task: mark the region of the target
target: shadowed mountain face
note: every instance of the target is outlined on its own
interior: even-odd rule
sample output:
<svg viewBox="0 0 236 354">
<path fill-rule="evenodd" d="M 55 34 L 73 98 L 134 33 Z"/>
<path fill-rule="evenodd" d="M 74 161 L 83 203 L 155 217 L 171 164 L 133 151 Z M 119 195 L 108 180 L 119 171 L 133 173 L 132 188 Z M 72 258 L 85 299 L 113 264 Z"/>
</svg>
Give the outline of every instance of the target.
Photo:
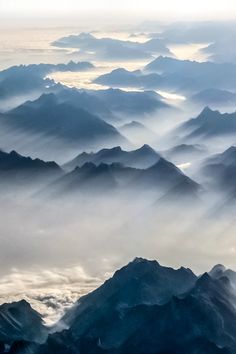
<svg viewBox="0 0 236 354">
<path fill-rule="evenodd" d="M 129 71 L 125 69 L 120 68 L 112 71 L 112 72 L 100 76 L 94 80 L 94 83 L 107 86 L 116 87 L 131 87 L 149 89 L 159 89 L 163 87 L 164 81 L 163 77 L 155 73 L 146 74 L 139 70 L 135 71 Z M 158 108 L 162 108 L 165 106 L 163 102 L 160 102 L 160 107 Z"/>
<path fill-rule="evenodd" d="M 110 164 L 100 163 L 100 158 L 106 158 L 110 163 L 111 153 L 114 159 L 122 157 L 124 153 L 119 147 L 111 150 L 101 150 L 100 155 L 92 155 L 95 161 L 83 164 L 89 155 L 83 154 L 79 157 L 82 167 L 76 167 L 73 171 L 68 173 L 47 188 L 47 194 L 51 192 L 55 195 L 60 195 L 63 193 L 93 193 L 96 191 L 105 191 L 109 192 L 117 190 L 120 194 L 122 190 L 126 195 L 128 192 L 135 193 L 144 194 L 148 192 L 152 192 L 154 196 L 166 192 L 172 188 L 181 186 L 181 192 L 183 192 L 185 186 L 191 185 L 197 192 L 199 185 L 182 173 L 176 166 L 155 154 L 157 162 L 145 169 L 141 169 L 130 167 L 126 167 L 118 163 L 114 163 Z M 145 147 L 138 150 L 128 153 L 132 156 L 125 157 L 127 162 L 136 163 L 142 163 L 139 154 L 147 148 Z M 186 188 L 185 193 L 188 193 L 189 188 Z M 135 160 L 135 155 L 139 158 Z"/>
<path fill-rule="evenodd" d="M 61 332 L 50 335 L 45 344 L 33 350 L 33 353 L 50 354 L 57 353 L 80 354 L 121 354 L 125 353 L 152 354 L 174 353 L 205 354 L 234 354 L 236 349 L 236 330 L 235 319 L 236 313 L 235 306 L 236 298 L 234 290 L 235 278 L 235 273 L 218 264 L 210 272 L 198 277 L 189 269 L 183 267 L 176 270 L 162 266 L 155 261 L 150 261 L 140 258 L 136 259 L 115 273 L 113 277 L 104 283 L 100 288 L 81 298 L 77 302 L 64 316 L 59 323 L 64 324 L 67 329 Z"/>
<path fill-rule="evenodd" d="M 37 64 L 14 66 L 0 72 L 0 108 L 8 106 L 8 99 L 11 105 L 18 106 L 14 104 L 14 100 L 24 101 L 28 98 L 29 100 L 32 97 L 39 97 L 42 93 L 46 92 L 50 89 L 55 89 L 55 82 L 45 77 L 49 74 L 55 72 L 64 72 L 68 71 L 73 72 L 92 70 L 94 67 L 93 65 L 87 62 L 80 62 L 76 63 L 71 61 L 67 64 L 43 64 L 35 65 Z"/>
<path fill-rule="evenodd" d="M 215 105 L 213 106 L 219 105 L 217 106 L 235 105 L 236 103 L 236 94 L 232 92 L 216 89 L 206 89 L 192 96 L 191 99 L 194 102 L 204 105 Z"/>
<path fill-rule="evenodd" d="M 33 310 L 29 304 L 24 300 L 20 301 L 9 304 L 4 304 L 0 306 L 0 353 L 7 352 L 10 348 L 10 353 L 14 352 L 13 348 L 19 347 L 19 343 L 30 342 L 41 343 L 45 341 L 48 333 L 47 329 L 44 325 L 40 314 Z"/>
<path fill-rule="evenodd" d="M 6 126 L 13 129 L 19 129 L 24 132 L 43 134 L 44 136 L 48 136 L 60 138 L 71 143 L 75 143 L 79 146 L 88 145 L 93 145 L 102 141 L 125 142 L 125 138 L 123 138 L 115 128 L 96 116 L 80 108 L 75 107 L 67 103 L 59 103 L 55 95 L 53 94 L 44 94 L 38 100 L 31 102 L 27 102 L 19 107 L 0 116 L 0 122 Z"/>
<path fill-rule="evenodd" d="M 158 74 L 164 76 L 169 85 L 176 88 L 181 88 L 187 91 L 192 90 L 203 90 L 215 88 L 219 89 L 228 90 L 235 89 L 235 84 L 234 79 L 236 72 L 236 65 L 229 63 L 221 64 L 210 62 L 205 62 L 201 63 L 196 61 L 184 60 L 178 60 L 173 58 L 160 56 L 146 66 L 144 71 Z"/>
<path fill-rule="evenodd" d="M 89 70 L 94 68 L 93 64 L 92 64 L 88 62 L 75 62 L 71 61 L 67 64 L 38 64 L 24 65 L 14 66 L 9 68 L 5 70 L 0 71 L 0 83 L 4 80 L 11 77 L 17 77 L 18 75 L 22 77 L 26 77 L 32 75 L 37 76 L 43 78 L 48 74 L 53 72 L 62 71 L 60 72 L 67 71 L 84 71 Z"/>
<path fill-rule="evenodd" d="M 235 197 L 236 189 L 235 185 L 236 171 L 236 147 L 233 146 L 228 149 L 222 153 L 214 155 L 214 156 L 209 158 L 204 161 L 201 167 L 201 172 L 203 175 L 212 186 L 217 188 L 223 192 L 226 192 L 227 194 Z"/>
<path fill-rule="evenodd" d="M 4 80 L 11 77 L 17 77 L 18 75 L 22 77 L 26 77 L 32 75 L 37 76 L 43 78 L 48 74 L 58 71 L 83 71 L 90 70 L 94 68 L 93 64 L 86 62 L 80 62 L 76 63 L 73 61 L 71 61 L 67 64 L 37 64 L 25 65 L 13 66 L 5 70 L 0 71 L 0 83 Z"/>
<path fill-rule="evenodd" d="M 141 168 L 145 168 L 149 167 L 154 164 L 160 159 L 160 155 L 149 146 L 145 145 L 140 148 L 136 150 L 130 151 L 126 151 L 122 150 L 120 146 L 109 149 L 103 149 L 95 153 L 87 153 L 85 152 L 79 155 L 64 165 L 64 168 L 73 170 L 76 167 L 80 167 L 84 164 L 88 162 L 92 162 L 96 165 L 103 163 L 110 164 L 115 163 L 119 163 L 123 165 L 128 167 Z"/>
<path fill-rule="evenodd" d="M 39 159 L 31 159 L 33 158 L 23 156 L 14 151 L 7 153 L 0 150 L 0 181 L 8 184 L 13 181 L 14 185 L 18 184 L 26 184 L 30 182 L 34 183 L 39 182 L 46 181 L 50 181 L 51 179 L 55 179 L 62 175 L 63 171 L 55 162 L 45 162 Z"/>
<path fill-rule="evenodd" d="M 121 114 L 134 115 L 139 115 L 146 114 L 154 112 L 159 109 L 163 108 L 167 108 L 168 106 L 163 100 L 162 96 L 153 91 L 135 92 L 128 92 L 117 89 L 111 89 L 107 90 L 102 90 L 94 91 L 92 94 L 99 98 L 107 105 L 110 110 Z"/>
<path fill-rule="evenodd" d="M 164 103 L 163 99 L 159 94 L 150 91 L 140 92 L 128 92 L 117 89 L 99 90 L 81 90 L 65 88 L 66 87 L 60 88 L 58 84 L 53 89 L 60 103 L 67 103 L 74 106 L 74 107 L 81 108 L 93 114 L 99 115 L 107 122 L 125 121 L 127 116 L 134 116 L 143 117 L 143 115 L 152 113 L 161 108 L 168 107 L 168 105 Z"/>
<path fill-rule="evenodd" d="M 209 139 L 224 137 L 226 138 L 234 135 L 236 131 L 236 113 L 226 113 L 222 114 L 218 111 L 214 111 L 207 107 L 200 113 L 200 115 L 193 119 L 191 119 L 184 123 L 176 129 L 175 133 L 180 135 L 184 141 L 205 142 L 207 143 Z"/>
<path fill-rule="evenodd" d="M 112 87 L 135 87 L 149 89 L 175 90 L 180 93 L 190 94 L 191 96 L 201 91 L 206 90 L 205 93 L 206 98 L 210 98 L 212 94 L 212 89 L 216 89 L 224 92 L 225 99 L 230 98 L 228 93 L 226 97 L 226 92 L 229 91 L 235 92 L 236 88 L 234 78 L 236 74 L 236 65 L 230 63 L 220 64 L 209 62 L 203 62 L 203 63 L 187 60 L 180 60 L 168 57 L 164 57 L 160 56 L 150 63 L 142 70 L 129 71 L 122 68 L 116 69 L 109 73 L 100 76 L 94 80 L 95 83 L 103 85 L 108 85 Z"/>
</svg>

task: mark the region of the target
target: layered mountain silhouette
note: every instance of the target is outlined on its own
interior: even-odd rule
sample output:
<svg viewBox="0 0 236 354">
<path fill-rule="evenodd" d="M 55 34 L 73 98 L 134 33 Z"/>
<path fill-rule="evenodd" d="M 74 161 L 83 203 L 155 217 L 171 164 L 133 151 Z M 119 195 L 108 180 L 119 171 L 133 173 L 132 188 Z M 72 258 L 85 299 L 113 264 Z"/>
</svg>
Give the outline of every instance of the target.
<svg viewBox="0 0 236 354">
<path fill-rule="evenodd" d="M 189 120 L 178 127 L 175 133 L 183 136 L 181 137 L 187 141 L 207 141 L 207 139 L 222 137 L 233 136 L 236 131 L 236 113 L 221 113 L 218 111 L 212 111 L 209 107 L 205 107 L 201 113 L 195 118 Z"/>
<path fill-rule="evenodd" d="M 168 105 L 163 102 L 163 98 L 158 94 L 152 91 L 138 92 L 128 92 L 117 89 L 97 90 L 82 90 L 65 88 L 58 85 L 52 89 L 60 103 L 67 103 L 74 106 L 74 107 L 81 108 L 93 114 L 98 115 L 108 122 L 117 122 L 125 120 L 127 116 L 143 117 L 146 114 L 152 113 L 161 108 L 168 107 Z"/>
<path fill-rule="evenodd" d="M 216 187 L 218 189 L 222 192 L 226 192 L 227 194 L 235 197 L 236 189 L 235 185 L 236 171 L 236 147 L 232 146 L 222 153 L 213 156 L 209 158 L 204 161 L 201 167 L 201 172 L 212 186 Z"/>
<path fill-rule="evenodd" d="M 205 147 L 201 145 L 195 144 L 180 144 L 169 149 L 161 152 L 162 155 L 167 159 L 175 163 L 180 164 L 185 163 L 201 158 L 207 154 L 207 151 Z"/>
<path fill-rule="evenodd" d="M 144 73 L 139 70 L 133 71 L 129 71 L 123 68 L 119 68 L 112 71 L 110 73 L 104 74 L 95 79 L 94 83 L 106 86 L 114 87 L 114 88 L 118 87 L 122 88 L 123 87 L 129 87 L 149 89 L 159 89 L 163 87 L 164 83 L 163 84 L 164 79 L 162 76 L 155 73 Z"/>
<path fill-rule="evenodd" d="M 126 151 L 122 150 L 120 146 L 109 149 L 103 149 L 95 153 L 88 153 L 84 152 L 73 159 L 64 165 L 64 169 L 73 169 L 76 167 L 80 167 L 86 163 L 91 162 L 96 165 L 103 163 L 110 164 L 115 163 L 119 163 L 127 167 L 141 168 L 145 168 L 149 167 L 154 164 L 159 160 L 160 156 L 157 152 L 147 145 L 143 145 L 142 147 L 136 150 Z"/>
<path fill-rule="evenodd" d="M 129 71 L 123 68 L 116 69 L 109 73 L 100 76 L 94 80 L 95 83 L 103 85 L 108 85 L 112 87 L 132 87 L 150 89 L 168 90 L 186 94 L 193 96 L 200 91 L 206 91 L 206 96 L 210 96 L 210 92 L 215 89 L 223 92 L 230 91 L 234 92 L 236 89 L 235 83 L 233 79 L 236 73 L 236 65 L 231 63 L 219 64 L 208 61 L 209 62 L 201 62 L 186 60 L 180 60 L 170 57 L 159 56 L 141 70 Z"/>
<path fill-rule="evenodd" d="M 175 165 L 162 158 L 157 155 L 152 155 L 157 158 L 157 162 L 145 169 L 131 167 L 127 167 L 119 163 L 114 163 L 110 164 L 97 162 L 97 166 L 94 162 L 87 162 L 80 167 L 76 167 L 73 171 L 68 173 L 50 185 L 46 192 L 58 196 L 67 193 L 75 195 L 75 193 L 88 193 L 93 195 L 96 192 L 106 191 L 107 193 L 116 191 L 120 193 L 136 193 L 138 190 L 140 194 L 150 192 L 155 196 L 161 193 L 165 193 L 172 188 L 180 186 L 183 197 L 188 193 L 190 184 L 197 192 L 199 185 L 181 172 Z M 100 154 L 108 157 L 110 153 L 121 157 L 124 153 L 118 148 L 111 150 L 102 150 Z M 145 147 L 130 153 L 139 155 Z M 83 154 L 79 157 L 82 164 L 84 155 Z M 185 194 L 182 192 L 186 184 Z M 85 157 L 90 156 L 85 154 Z"/>
<path fill-rule="evenodd" d="M 157 134 L 142 123 L 138 121 L 132 121 L 123 125 L 119 127 L 119 131 L 132 142 L 137 145 L 141 143 L 142 141 L 145 142 L 150 141 L 148 142 L 153 142 L 157 140 Z"/>
<path fill-rule="evenodd" d="M 186 92 L 193 91 L 191 92 L 215 88 L 223 90 L 235 90 L 234 78 L 236 74 L 236 65 L 231 63 L 221 63 L 221 64 L 208 61 L 209 62 L 201 62 L 186 60 L 179 60 L 174 58 L 160 56 L 146 66 L 144 72 L 149 73 L 155 73 L 164 78 L 166 87 L 174 88 Z"/>
<path fill-rule="evenodd" d="M 122 40 L 111 38 L 97 38 L 89 33 L 81 33 L 77 35 L 72 35 L 58 39 L 57 41 L 53 42 L 53 46 L 64 48 L 76 48 L 87 55 L 92 52 L 91 56 L 95 58 L 103 59 L 108 60 L 125 60 L 138 59 L 151 58 L 152 54 L 171 54 L 169 50 L 166 46 L 162 39 L 150 39 L 143 43 L 126 40 Z"/>
<path fill-rule="evenodd" d="M 70 71 L 74 72 L 79 71 L 85 71 L 93 69 L 94 67 L 91 63 L 87 62 L 75 62 L 71 61 L 66 64 L 38 64 L 24 65 L 14 66 L 4 70 L 0 71 L 0 102 L 14 98 L 28 95 L 28 100 L 35 95 L 36 96 L 48 91 L 49 88 L 54 88 L 55 82 L 45 77 L 50 74 L 54 72 L 63 72 Z"/>
<path fill-rule="evenodd" d="M 94 68 L 94 65 L 88 62 L 77 62 L 71 61 L 66 64 L 65 63 L 57 64 L 45 64 L 43 63 L 39 64 L 21 65 L 17 66 L 13 66 L 7 69 L 0 71 L 0 82 L 1 82 L 7 78 L 21 75 L 21 77 L 25 76 L 26 77 L 32 75 L 38 76 L 42 78 L 48 74 L 53 72 L 74 71 L 84 71 L 89 70 Z"/>
<path fill-rule="evenodd" d="M 236 311 L 234 306 L 236 299 L 234 288 L 235 284 L 235 273 L 218 264 L 211 271 L 198 277 L 189 268 L 174 269 L 162 266 L 157 261 L 149 261 L 142 258 L 136 258 L 126 266 L 117 271 L 112 277 L 96 290 L 80 298 L 71 309 L 67 311 L 60 321 L 60 325 L 64 325 L 66 329 L 49 335 L 42 345 L 31 345 L 29 353 L 38 354 L 52 354 L 56 353 L 79 354 L 121 354 L 125 353 L 152 354 L 172 353 L 179 354 L 185 353 L 194 354 L 234 354 L 236 349 L 236 326 L 235 321 Z M 15 353 L 22 353 L 16 349 Z"/>
<path fill-rule="evenodd" d="M 92 146 L 102 141 L 104 145 L 105 141 L 115 144 L 116 142 L 121 143 L 126 141 L 114 127 L 101 119 L 97 116 L 93 115 L 79 107 L 75 107 L 67 103 L 59 103 L 57 97 L 53 94 L 43 94 L 40 98 L 32 102 L 29 101 L 18 107 L 0 116 L 0 122 L 13 129 L 19 129 L 22 131 L 32 133 L 42 134 L 49 136 L 61 138 L 70 142 L 75 142 L 80 146 Z"/>
<path fill-rule="evenodd" d="M 170 107 L 163 101 L 163 97 L 157 93 L 153 91 L 134 92 L 132 91 L 124 91 L 117 89 L 109 89 L 107 90 L 98 90 L 93 92 L 93 96 L 94 95 L 102 100 L 107 106 L 110 110 L 117 113 L 131 115 L 138 116 L 154 112 L 159 109 L 164 108 Z"/>
<path fill-rule="evenodd" d="M 9 153 L 2 151 L 0 151 L 0 181 L 8 184 L 12 182 L 16 185 L 22 184 L 26 184 L 30 182 L 34 183 L 39 182 L 44 182 L 52 180 L 60 177 L 63 173 L 62 169 L 54 162 L 46 162 L 42 160 L 38 159 L 31 159 L 33 158 L 23 156 L 14 151 L 12 151 Z"/>
<path fill-rule="evenodd" d="M 235 107 L 236 97 L 236 93 L 224 90 L 220 90 L 220 89 L 215 88 L 213 89 L 209 89 L 203 90 L 197 93 L 191 97 L 191 101 L 207 106 L 212 105 L 217 106 L 221 106 L 234 105 Z"/>
</svg>

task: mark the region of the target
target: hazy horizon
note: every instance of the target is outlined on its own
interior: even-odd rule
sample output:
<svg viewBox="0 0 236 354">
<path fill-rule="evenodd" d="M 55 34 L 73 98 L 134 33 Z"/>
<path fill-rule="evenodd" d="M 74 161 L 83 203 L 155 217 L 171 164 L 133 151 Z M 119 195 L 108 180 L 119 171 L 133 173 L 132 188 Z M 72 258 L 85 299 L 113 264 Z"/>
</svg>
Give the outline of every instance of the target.
<svg viewBox="0 0 236 354">
<path fill-rule="evenodd" d="M 97 0 L 81 1 L 71 0 L 67 1 L 63 0 L 58 1 L 54 0 L 49 1 L 43 0 L 37 4 L 29 0 L 2 0 L 0 6 L 0 16 L 3 25 L 9 26 L 18 24 L 23 26 L 36 25 L 46 26 L 51 25 L 67 26 L 74 25 L 80 21 L 84 25 L 89 22 L 89 25 L 100 26 L 124 24 L 127 25 L 132 24 L 138 21 L 178 21 L 182 20 L 186 21 L 201 20 L 236 20 L 236 4 L 234 0 L 216 1 L 211 0 L 207 1 L 201 0 L 197 1 L 191 0 L 190 1 L 184 0 L 177 1 L 169 0 L 165 1 L 147 0 L 129 0 L 124 3 L 116 0 Z"/>
</svg>

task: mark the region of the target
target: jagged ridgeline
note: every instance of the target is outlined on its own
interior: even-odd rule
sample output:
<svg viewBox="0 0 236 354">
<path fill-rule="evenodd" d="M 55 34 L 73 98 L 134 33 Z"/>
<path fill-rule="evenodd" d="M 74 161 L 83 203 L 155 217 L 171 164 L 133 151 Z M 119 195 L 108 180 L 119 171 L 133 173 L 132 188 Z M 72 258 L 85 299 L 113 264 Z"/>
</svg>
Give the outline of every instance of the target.
<svg viewBox="0 0 236 354">
<path fill-rule="evenodd" d="M 127 354 L 133 353 L 142 354 L 184 353 L 193 354 L 232 354 L 236 352 L 236 296 L 235 292 L 236 278 L 236 273 L 219 264 L 209 272 L 197 277 L 190 269 L 182 267 L 177 269 L 162 266 L 156 261 L 151 261 L 141 258 L 136 258 L 126 266 L 115 272 L 113 276 L 97 289 L 87 295 L 82 297 L 66 312 L 59 322 L 50 328 L 45 326 L 40 315 L 24 300 L 17 303 L 5 304 L 0 307 L 0 353 L 61 354 Z"/>
</svg>

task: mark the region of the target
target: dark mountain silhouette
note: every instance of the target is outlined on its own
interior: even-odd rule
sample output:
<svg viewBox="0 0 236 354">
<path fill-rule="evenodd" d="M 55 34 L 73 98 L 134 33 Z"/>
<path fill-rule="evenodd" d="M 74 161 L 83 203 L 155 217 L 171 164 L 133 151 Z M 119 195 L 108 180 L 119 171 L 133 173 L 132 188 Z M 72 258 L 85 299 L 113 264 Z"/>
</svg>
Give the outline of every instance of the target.
<svg viewBox="0 0 236 354">
<path fill-rule="evenodd" d="M 231 272 L 218 265 L 208 273 L 204 273 L 201 277 L 196 277 L 192 271 L 183 267 L 176 270 L 162 266 L 155 261 L 149 261 L 137 257 L 133 262 L 115 273 L 113 277 L 104 283 L 100 288 L 81 298 L 62 318 L 67 327 L 63 332 L 50 335 L 46 343 L 40 347 L 37 353 L 46 354 L 58 353 L 79 354 L 128 354 L 132 353 L 143 354 L 156 354 L 171 353 L 180 354 L 184 352 L 190 354 L 234 354 L 236 349 L 236 327 L 235 320 L 236 312 L 234 304 L 236 299 Z"/>
<path fill-rule="evenodd" d="M 160 158 L 157 163 L 145 170 L 140 171 L 140 172 L 132 182 L 132 184 L 139 188 L 140 190 L 144 189 L 156 189 L 158 188 L 166 191 L 175 187 L 179 186 L 180 184 L 182 189 L 184 184 L 191 184 L 197 188 L 198 184 L 193 181 L 188 177 L 182 173 L 180 169 L 178 169 L 175 165 L 168 161 L 163 158 Z"/>
<path fill-rule="evenodd" d="M 159 157 L 157 162 L 149 168 L 141 169 L 130 167 L 126 167 L 118 163 L 107 164 L 103 163 L 96 165 L 92 162 L 87 162 L 81 167 L 77 167 L 47 188 L 47 193 L 53 192 L 54 195 L 59 195 L 67 193 L 93 193 L 96 191 L 117 191 L 127 193 L 144 193 L 151 192 L 155 195 L 161 192 L 166 192 L 176 186 L 175 194 L 179 184 L 182 192 L 186 184 L 186 194 L 190 190 L 189 185 L 192 185 L 193 189 L 197 190 L 199 185 L 182 173 L 176 166 L 160 157 Z M 105 150 L 101 150 L 101 154 L 107 155 L 107 159 L 111 152 L 115 155 L 116 152 L 118 157 L 122 152 L 119 147 L 113 150 L 116 151 Z M 83 153 L 80 157 L 82 164 L 84 156 Z M 140 154 L 139 150 L 133 154 Z"/>
<path fill-rule="evenodd" d="M 124 142 L 126 141 L 115 128 L 98 117 L 80 108 L 78 108 L 66 103 L 59 103 L 57 97 L 53 94 L 43 94 L 40 98 L 32 102 L 30 101 L 0 116 L 0 121 L 9 127 L 31 133 L 36 133 L 61 138 L 70 142 L 76 142 L 80 146 L 91 146 L 102 141 L 107 141 L 115 143 Z"/>
<path fill-rule="evenodd" d="M 181 135 L 187 141 L 200 141 L 206 139 L 228 136 L 235 134 L 236 130 L 236 113 L 226 113 L 222 114 L 218 111 L 212 111 L 209 107 L 205 107 L 198 117 L 191 119 L 184 123 L 180 125 L 176 131 L 176 133 Z"/>
<path fill-rule="evenodd" d="M 44 326 L 43 321 L 41 315 L 34 310 L 32 308 L 24 299 L 22 301 L 10 303 L 6 303 L 0 306 L 0 353 L 8 352 L 7 348 L 11 348 L 9 353 L 13 353 L 17 345 L 21 342 L 22 344 L 26 342 L 33 343 L 42 343 L 46 340 L 48 332 L 47 328 Z"/>
<path fill-rule="evenodd" d="M 136 150 L 130 151 L 126 151 L 122 150 L 120 146 L 109 149 L 103 149 L 95 153 L 88 153 L 84 152 L 76 157 L 71 161 L 70 161 L 64 165 L 64 168 L 69 169 L 73 169 L 78 166 L 79 167 L 88 162 L 92 162 L 96 165 L 103 163 L 109 164 L 116 163 L 124 164 L 122 165 L 129 167 L 141 168 L 145 168 L 149 167 L 157 162 L 160 158 L 159 154 L 155 151 L 148 145 L 145 145 L 140 148 Z"/>
<path fill-rule="evenodd" d="M 55 88 L 55 81 L 48 79 L 44 79 L 47 75 L 54 72 L 77 71 L 84 71 L 93 69 L 94 67 L 91 63 L 85 62 L 80 62 L 76 63 L 72 61 L 66 64 L 38 64 L 24 65 L 14 66 L 0 72 L 0 102 L 4 100 L 14 98 L 12 97 L 19 96 L 28 95 L 28 100 L 33 95 L 37 94 L 38 96 L 43 93 Z"/>
<path fill-rule="evenodd" d="M 65 175 L 47 188 L 46 192 L 50 194 L 57 195 L 76 192 L 81 193 L 93 193 L 107 192 L 114 191 L 117 187 L 117 183 L 113 175 L 113 170 L 112 166 L 105 164 L 100 164 L 97 166 L 91 162 L 87 162 L 81 167 L 77 167 L 71 172 Z"/>
<path fill-rule="evenodd" d="M 236 147 L 233 146 L 228 149 L 222 153 L 213 156 L 209 158 L 204 161 L 201 167 L 201 172 L 210 184 L 223 192 L 223 191 L 230 195 L 234 196 L 236 192 L 235 180 L 236 176 Z"/>
<path fill-rule="evenodd" d="M 19 184 L 23 183 L 23 184 L 31 182 L 33 183 L 40 182 L 44 180 L 50 180 L 55 179 L 62 175 L 63 171 L 55 162 L 46 162 L 39 159 L 31 159 L 33 158 L 23 156 L 14 151 L 7 153 L 0 150 L 0 181 L 8 183 L 13 182 Z"/>
</svg>

